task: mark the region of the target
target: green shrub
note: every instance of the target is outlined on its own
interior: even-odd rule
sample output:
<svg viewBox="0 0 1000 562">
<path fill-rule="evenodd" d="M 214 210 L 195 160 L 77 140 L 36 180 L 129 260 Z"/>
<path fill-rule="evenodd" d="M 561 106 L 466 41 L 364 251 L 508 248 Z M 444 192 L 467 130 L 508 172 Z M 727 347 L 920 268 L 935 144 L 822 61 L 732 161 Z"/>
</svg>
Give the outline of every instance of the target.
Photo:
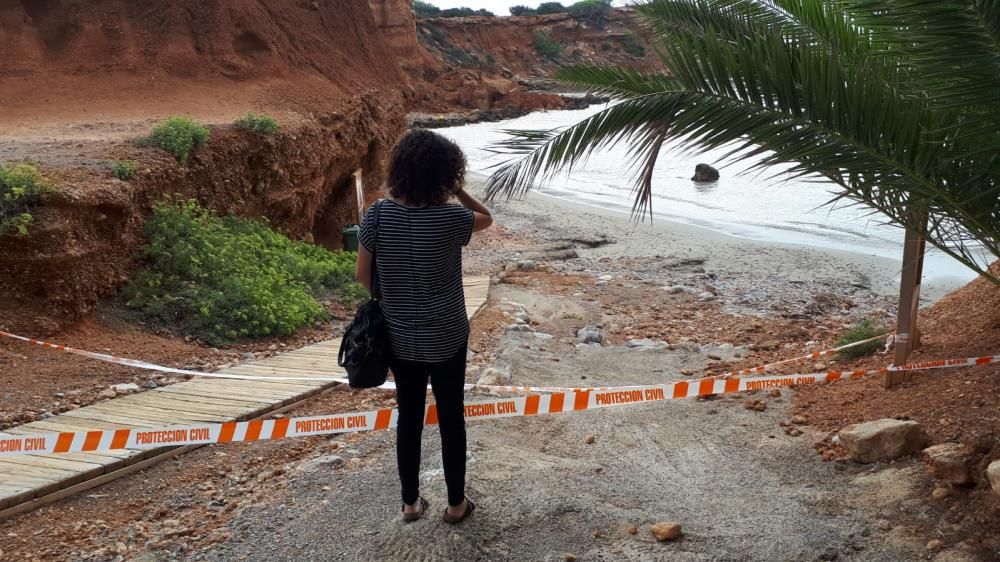
<svg viewBox="0 0 1000 562">
<path fill-rule="evenodd" d="M 194 201 L 167 201 L 156 206 L 145 227 L 148 242 L 142 251 L 149 265 L 125 287 L 122 295 L 126 304 L 154 324 L 173 326 L 213 344 L 242 338 L 290 334 L 300 327 L 326 317 L 326 312 L 313 296 L 331 293 L 342 298 L 355 298 L 364 292 L 353 280 L 355 253 L 331 252 L 320 247 L 290 240 L 262 223 L 233 217 L 220 217 L 200 207 Z"/>
<path fill-rule="evenodd" d="M 535 31 L 533 34 L 533 40 L 534 48 L 542 55 L 547 58 L 552 59 L 558 58 L 562 51 L 562 46 L 555 42 L 549 35 L 542 31 Z"/>
<path fill-rule="evenodd" d="M 241 129 L 249 130 L 264 134 L 273 134 L 277 132 L 279 127 L 275 119 L 265 114 L 255 114 L 249 111 L 246 116 L 235 121 L 234 126 Z"/>
<path fill-rule="evenodd" d="M 537 11 L 534 9 L 524 5 L 517 5 L 509 7 L 509 11 L 512 16 L 519 16 L 536 15 Z"/>
<path fill-rule="evenodd" d="M 885 334 L 889 331 L 888 327 L 877 323 L 869 319 L 865 319 L 848 329 L 836 343 L 834 347 L 839 347 Z M 840 357 L 846 359 L 858 358 L 869 354 L 877 350 L 883 345 L 879 339 L 874 341 L 844 350 L 838 353 Z"/>
<path fill-rule="evenodd" d="M 634 57 L 641 58 L 645 56 L 645 48 L 635 33 L 628 33 L 623 37 L 622 42 L 623 49 L 628 53 Z"/>
<path fill-rule="evenodd" d="M 559 2 L 548 2 L 541 2 L 534 12 L 540 15 L 559 13 L 567 12 L 567 8 Z"/>
<path fill-rule="evenodd" d="M 30 212 L 31 208 L 38 202 L 40 195 L 48 190 L 49 186 L 35 166 L 31 164 L 23 163 L 10 165 L 0 165 L 0 237 L 14 230 L 21 236 L 28 234 L 28 226 L 33 220 L 33 216 Z"/>
<path fill-rule="evenodd" d="M 414 13 L 417 18 L 426 18 L 439 16 L 441 12 L 441 9 L 429 3 L 418 0 L 414 0 L 412 7 Z"/>
<path fill-rule="evenodd" d="M 196 149 L 205 144 L 209 136 L 209 129 L 186 117 L 170 117 L 154 129 L 152 135 L 145 141 L 150 145 L 167 151 L 174 155 L 180 163 L 185 164 L 192 150 Z"/>
<path fill-rule="evenodd" d="M 116 178 L 123 181 L 127 181 L 133 177 L 136 171 L 136 165 L 134 161 L 128 160 L 118 161 L 113 163 L 112 170 L 112 175 Z"/>
<path fill-rule="evenodd" d="M 568 7 L 567 10 L 574 19 L 589 22 L 598 26 L 603 26 L 606 22 L 607 16 L 611 9 L 611 0 L 582 0 Z"/>
</svg>

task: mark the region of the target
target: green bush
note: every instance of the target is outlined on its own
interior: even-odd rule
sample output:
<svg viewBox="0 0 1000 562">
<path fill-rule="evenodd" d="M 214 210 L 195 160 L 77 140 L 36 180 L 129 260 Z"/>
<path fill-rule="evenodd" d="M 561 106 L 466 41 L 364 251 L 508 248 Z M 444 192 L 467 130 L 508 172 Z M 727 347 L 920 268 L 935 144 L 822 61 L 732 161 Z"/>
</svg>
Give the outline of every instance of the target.
<svg viewBox="0 0 1000 562">
<path fill-rule="evenodd" d="M 623 49 L 634 57 L 641 58 L 645 56 L 645 48 L 635 33 L 628 33 L 623 37 L 622 42 Z"/>
<path fill-rule="evenodd" d="M 517 5 L 509 7 L 509 11 L 512 16 L 519 16 L 536 15 L 537 11 L 534 9 L 524 5 Z"/>
<path fill-rule="evenodd" d="M 574 19 L 590 22 L 598 26 L 603 26 L 606 22 L 607 16 L 611 9 L 611 0 L 582 0 L 568 7 L 567 10 Z"/>
<path fill-rule="evenodd" d="M 279 127 L 275 119 L 265 114 L 255 114 L 249 111 L 246 116 L 235 121 L 234 126 L 241 129 L 249 130 L 264 134 L 273 134 L 277 132 Z"/>
<path fill-rule="evenodd" d="M 533 34 L 533 40 L 534 48 L 543 56 L 550 59 L 555 59 L 559 57 L 562 51 L 562 46 L 555 42 L 549 35 L 542 31 L 535 31 Z"/>
<path fill-rule="evenodd" d="M 869 319 L 865 319 L 848 329 L 836 343 L 834 347 L 839 347 L 868 339 L 885 334 L 889 331 L 888 327 L 877 323 Z M 838 353 L 840 357 L 846 359 L 851 359 L 861 357 L 869 354 L 877 350 L 883 345 L 879 339 L 874 341 L 844 350 Z"/>
<path fill-rule="evenodd" d="M 417 18 L 426 18 L 439 16 L 441 12 L 441 9 L 429 3 L 418 0 L 414 0 L 412 7 L 414 13 Z"/>
<path fill-rule="evenodd" d="M 0 165 L 0 237 L 14 230 L 21 236 L 28 234 L 28 226 L 33 220 L 33 216 L 30 212 L 31 208 L 36 204 L 41 194 L 48 190 L 49 186 L 35 166 L 31 164 L 23 163 L 10 165 Z"/>
<path fill-rule="evenodd" d="M 116 178 L 123 181 L 127 181 L 133 177 L 136 171 L 136 165 L 134 161 L 128 160 L 118 161 L 113 163 L 112 170 L 112 175 Z"/>
<path fill-rule="evenodd" d="M 567 12 L 567 8 L 559 2 L 548 2 L 541 2 L 534 12 L 540 15 L 559 13 Z"/>
<path fill-rule="evenodd" d="M 191 152 L 205 144 L 209 136 L 209 129 L 186 117 L 170 117 L 154 129 L 152 135 L 147 140 L 148 144 L 167 151 L 174 155 L 180 163 L 185 164 Z"/>
<path fill-rule="evenodd" d="M 158 203 L 144 229 L 149 242 L 142 252 L 149 264 L 125 288 L 122 295 L 126 304 L 154 324 L 173 326 L 213 344 L 243 338 L 290 334 L 300 327 L 326 317 L 326 312 L 313 296 L 332 293 L 342 298 L 358 298 L 364 291 L 353 280 L 355 253 L 331 252 L 320 247 L 292 240 L 272 230 L 265 224 L 229 216 L 220 217 L 200 207 L 193 201 Z"/>
</svg>

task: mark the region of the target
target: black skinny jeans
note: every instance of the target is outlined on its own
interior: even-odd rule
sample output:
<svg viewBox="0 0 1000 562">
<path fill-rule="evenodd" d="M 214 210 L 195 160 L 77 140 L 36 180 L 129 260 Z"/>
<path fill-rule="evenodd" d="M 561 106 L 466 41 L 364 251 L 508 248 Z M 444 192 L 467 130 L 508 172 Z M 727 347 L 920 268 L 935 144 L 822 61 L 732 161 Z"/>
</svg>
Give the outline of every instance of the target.
<svg viewBox="0 0 1000 562">
<path fill-rule="evenodd" d="M 467 346 L 463 346 L 450 360 L 437 363 L 417 362 L 393 358 L 391 366 L 395 381 L 398 408 L 397 431 L 397 462 L 402 491 L 402 501 L 407 504 L 414 504 L 418 498 L 422 432 L 424 424 L 427 382 L 429 377 L 435 398 L 442 445 L 443 466 L 447 488 L 449 505 L 455 506 L 461 504 L 465 496 L 466 438 L 464 414 L 464 390 Z"/>
</svg>

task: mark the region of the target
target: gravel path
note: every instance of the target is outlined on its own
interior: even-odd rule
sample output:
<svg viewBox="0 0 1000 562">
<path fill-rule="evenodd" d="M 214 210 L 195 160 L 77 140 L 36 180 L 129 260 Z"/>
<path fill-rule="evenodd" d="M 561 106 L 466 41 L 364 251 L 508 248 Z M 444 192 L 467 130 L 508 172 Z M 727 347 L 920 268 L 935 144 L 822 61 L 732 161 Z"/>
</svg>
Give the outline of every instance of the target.
<svg viewBox="0 0 1000 562">
<path fill-rule="evenodd" d="M 209 560 L 565 560 L 568 554 L 579 560 L 903 560 L 918 556 L 914 547 L 879 529 L 879 520 L 900 509 L 908 509 L 910 492 L 898 483 L 916 481 L 907 474 L 920 468 L 910 463 L 875 471 L 820 461 L 808 436 L 789 437 L 777 425 L 790 416 L 788 396 L 758 395 L 769 404 L 763 413 L 742 408 L 743 397 L 680 401 L 560 415 L 469 423 L 469 493 L 480 506 L 471 520 L 456 528 L 442 523 L 439 516 L 445 500 L 436 430 L 425 432 L 423 494 L 433 502 L 430 515 L 416 524 L 404 525 L 398 517 L 398 486 L 394 466 L 393 433 L 378 434 L 359 442 L 360 468 L 294 470 L 285 501 L 246 511 L 234 524 L 231 541 L 205 554 Z M 670 376 L 653 372 L 703 367 L 705 358 L 691 349 L 627 350 L 621 347 L 556 350 L 559 342 L 542 347 L 528 334 L 504 335 L 499 363 L 509 367 L 515 382 L 566 384 L 589 372 L 587 382 L 595 384 L 649 383 L 669 380 Z M 674 543 L 656 543 L 648 528 L 658 521 L 676 521 L 683 526 L 684 536 Z"/>
</svg>

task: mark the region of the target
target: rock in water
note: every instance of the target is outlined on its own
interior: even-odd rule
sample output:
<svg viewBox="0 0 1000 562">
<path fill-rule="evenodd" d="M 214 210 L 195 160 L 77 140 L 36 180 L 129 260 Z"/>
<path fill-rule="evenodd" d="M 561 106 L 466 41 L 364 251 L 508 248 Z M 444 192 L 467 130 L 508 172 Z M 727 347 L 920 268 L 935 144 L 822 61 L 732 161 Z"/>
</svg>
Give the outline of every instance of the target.
<svg viewBox="0 0 1000 562">
<path fill-rule="evenodd" d="M 696 182 L 706 182 L 717 181 L 720 176 L 718 170 L 708 164 L 700 163 L 696 165 L 694 176 L 691 179 Z"/>
<path fill-rule="evenodd" d="M 652 526 L 650 530 L 655 539 L 661 542 L 674 540 L 681 536 L 681 527 L 679 524 L 670 522 L 661 522 Z"/>
<path fill-rule="evenodd" d="M 1000 460 L 994 461 L 987 467 L 986 473 L 992 489 L 994 493 L 1000 495 Z"/>
<path fill-rule="evenodd" d="M 586 326 L 577 332 L 577 337 L 580 343 L 588 344 L 591 343 L 603 344 L 604 336 L 600 328 L 593 326 Z"/>
<path fill-rule="evenodd" d="M 955 485 L 970 484 L 972 480 L 969 468 L 971 463 L 971 450 L 959 443 L 944 443 L 923 449 L 923 458 L 927 464 L 928 472 L 931 476 Z"/>
<path fill-rule="evenodd" d="M 847 450 L 851 459 L 857 462 L 869 463 L 894 459 L 921 451 L 927 443 L 927 437 L 920 425 L 913 421 L 905 421 L 890 419 L 884 419 L 876 421 L 850 425 L 839 431 L 840 441 Z"/>
</svg>

